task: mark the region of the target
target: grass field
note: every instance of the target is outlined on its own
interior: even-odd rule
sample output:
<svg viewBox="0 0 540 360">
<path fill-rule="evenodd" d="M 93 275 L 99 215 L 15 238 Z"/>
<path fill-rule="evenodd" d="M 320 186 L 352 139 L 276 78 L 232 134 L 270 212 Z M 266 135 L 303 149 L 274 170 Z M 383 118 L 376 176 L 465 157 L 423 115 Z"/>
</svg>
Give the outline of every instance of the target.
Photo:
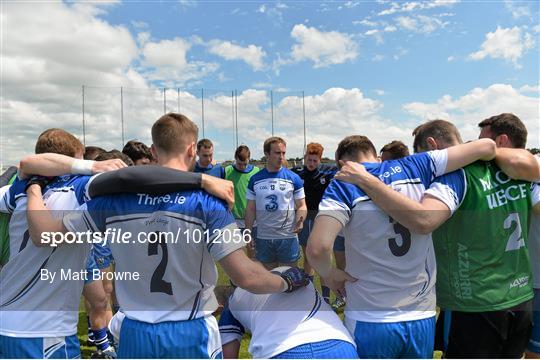
<svg viewBox="0 0 540 360">
<path fill-rule="evenodd" d="M 78 335 L 81 346 L 82 358 L 89 359 L 92 353 L 96 349 L 86 346 L 87 338 L 87 327 L 86 314 L 82 305 L 82 300 L 79 314 Z M 252 359 L 251 355 L 248 351 L 249 342 L 251 337 L 248 333 L 242 338 L 239 358 L 244 359 Z M 219 265 L 217 266 L 219 275 L 217 285 L 229 285 L 229 279 Z M 315 286 L 320 290 L 320 280 L 317 276 L 315 279 Z M 434 352 L 434 359 L 440 359 L 442 354 L 439 352 Z M 338 314 L 343 320 L 343 314 L 341 309 Z M 303 267 L 303 259 L 300 259 L 299 264 Z"/>
</svg>

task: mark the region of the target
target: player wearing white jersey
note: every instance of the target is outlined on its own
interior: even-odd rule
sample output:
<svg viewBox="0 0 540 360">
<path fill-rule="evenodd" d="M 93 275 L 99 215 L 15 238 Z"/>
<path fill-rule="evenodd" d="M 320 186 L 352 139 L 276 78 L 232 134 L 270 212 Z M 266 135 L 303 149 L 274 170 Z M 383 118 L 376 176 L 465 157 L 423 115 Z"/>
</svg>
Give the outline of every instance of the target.
<svg viewBox="0 0 540 360">
<path fill-rule="evenodd" d="M 43 239 L 44 233 L 53 231 L 107 233 L 114 232 L 133 235 L 132 241 L 110 241 L 108 244 L 116 261 L 116 274 L 125 274 L 126 280 L 116 282 L 118 302 L 127 316 L 122 325 L 122 338 L 119 349 L 119 357 L 218 357 L 221 350 L 216 320 L 210 315 L 218 306 L 213 291 L 217 277 L 214 260 L 218 261 L 235 282 L 253 292 L 272 292 L 291 291 L 306 284 L 308 280 L 296 268 L 280 276 L 269 273 L 261 266 L 249 260 L 241 249 L 244 245 L 235 234 L 236 225 L 232 216 L 223 203 L 202 191 L 186 191 L 155 196 L 143 193 L 99 197 L 82 206 L 79 212 L 64 217 L 64 221 L 55 221 L 42 205 L 39 188 L 33 186 L 28 189 L 28 210 L 43 210 L 41 214 L 27 211 L 32 238 Z M 192 170 L 195 160 L 195 146 L 198 129 L 187 117 L 179 114 L 166 114 L 152 126 L 152 152 L 161 166 L 184 170 Z M 159 234 L 176 234 L 175 240 Z"/>
<path fill-rule="evenodd" d="M 246 331 L 251 333 L 249 350 L 253 358 L 356 358 L 356 351 L 353 339 L 339 318 L 322 298 L 311 282 L 308 286 L 291 294 L 253 294 L 241 288 L 236 288 L 230 295 L 227 306 L 220 316 L 219 327 L 225 358 L 238 358 L 241 338 Z M 288 267 L 279 267 L 272 272 L 284 272 Z"/>
<path fill-rule="evenodd" d="M 286 152 L 286 144 L 284 140 L 278 137 L 271 137 L 266 140 L 263 146 L 264 153 L 267 158 L 267 167 L 251 177 L 248 186 L 246 197 L 248 201 L 246 210 L 245 219 L 246 228 L 251 232 L 255 219 L 257 220 L 257 235 L 254 242 L 256 257 L 268 270 L 281 265 L 294 265 L 300 257 L 300 248 L 297 235 L 302 229 L 307 213 L 307 209 L 302 181 L 298 175 L 283 166 Z"/>
<path fill-rule="evenodd" d="M 342 292 L 346 289 L 347 303 L 345 311 L 346 325 L 355 336 L 359 357 L 432 357 L 435 325 L 435 282 L 436 274 L 434 253 L 431 236 L 411 232 L 380 209 L 364 191 L 354 185 L 333 180 L 323 196 L 307 250 L 309 260 L 320 275 L 325 278 L 329 287 Z M 490 140 L 482 140 L 453 149 L 431 152 L 379 163 L 374 145 L 365 136 L 350 136 L 341 141 L 336 152 L 336 160 L 347 160 L 363 162 L 367 170 L 385 184 L 413 199 L 420 200 L 423 194 L 435 177 L 456 169 L 477 159 L 492 159 L 495 152 L 495 144 Z M 346 273 L 332 267 L 331 256 L 332 243 L 342 228 L 345 236 Z"/>
<path fill-rule="evenodd" d="M 532 267 L 533 285 L 534 291 L 533 314 L 533 328 L 531 332 L 531 336 L 528 344 L 526 357 L 540 359 L 540 214 L 534 214 L 531 219 L 531 224 L 529 232 L 529 248 Z M 540 169 L 540 156 L 537 155 L 538 164 Z M 536 187 L 540 187 L 540 183 L 536 183 Z"/>
</svg>

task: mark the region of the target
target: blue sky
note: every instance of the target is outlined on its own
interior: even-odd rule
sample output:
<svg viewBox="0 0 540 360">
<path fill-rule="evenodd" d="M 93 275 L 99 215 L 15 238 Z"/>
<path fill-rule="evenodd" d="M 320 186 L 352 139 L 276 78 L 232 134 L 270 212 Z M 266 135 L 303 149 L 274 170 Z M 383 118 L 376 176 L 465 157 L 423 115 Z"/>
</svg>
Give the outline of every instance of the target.
<svg viewBox="0 0 540 360">
<path fill-rule="evenodd" d="M 443 118 L 455 122 L 466 140 L 477 136 L 476 124 L 484 118 L 503 112 L 515 112 L 529 126 L 529 147 L 540 147 L 539 124 L 539 3 L 535 1 L 477 1 L 435 0 L 429 1 L 255 2 L 197 2 L 193 1 L 86 3 L 3 3 L 2 45 L 2 163 L 8 163 L 31 151 L 36 136 L 47 127 L 60 125 L 81 136 L 81 86 L 86 85 L 87 144 L 121 147 L 119 120 L 119 87 L 124 86 L 125 140 L 135 137 L 149 143 L 149 126 L 164 112 L 159 88 L 180 88 L 181 110 L 201 124 L 199 88 L 205 88 L 205 134 L 215 141 L 218 159 L 229 159 L 234 149 L 230 92 L 238 89 L 240 140 L 252 147 L 255 156 L 260 156 L 262 140 L 270 135 L 269 90 L 274 92 L 275 133 L 289 141 L 289 156 L 301 156 L 303 143 L 300 90 L 305 92 L 308 141 L 322 142 L 331 157 L 339 139 L 354 133 L 368 135 L 378 148 L 391 140 L 399 139 L 411 145 L 411 130 L 426 119 Z M 177 111 L 177 90 L 168 90 L 166 110 Z"/>
</svg>

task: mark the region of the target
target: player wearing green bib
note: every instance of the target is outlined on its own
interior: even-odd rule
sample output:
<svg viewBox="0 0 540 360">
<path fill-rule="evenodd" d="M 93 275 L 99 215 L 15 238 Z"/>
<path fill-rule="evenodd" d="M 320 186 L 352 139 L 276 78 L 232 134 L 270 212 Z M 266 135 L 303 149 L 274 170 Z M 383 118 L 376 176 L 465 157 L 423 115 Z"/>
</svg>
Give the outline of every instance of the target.
<svg viewBox="0 0 540 360">
<path fill-rule="evenodd" d="M 540 210 L 540 190 L 523 181 L 510 180 L 506 173 L 514 178 L 533 179 L 538 175 L 538 165 L 534 157 L 525 150 L 510 148 L 525 148 L 527 131 L 520 120 L 512 114 L 502 114 L 481 122 L 481 126 L 489 126 L 489 132 L 483 130 L 481 136 L 492 138 L 498 146 L 496 162 L 474 163 L 460 170 L 435 179 L 420 203 L 412 201 L 401 194 L 384 187 L 372 188 L 370 196 L 386 212 L 412 232 L 428 233 L 434 231 L 453 214 L 452 218 L 433 235 L 437 261 L 437 291 L 438 305 L 445 310 L 439 314 L 436 349 L 444 349 L 448 358 L 520 358 L 525 350 L 531 326 L 531 274 L 526 231 L 532 206 Z M 456 127 L 447 121 L 435 120 L 419 126 L 414 132 L 415 137 L 414 146 L 415 152 L 446 148 L 462 142 Z M 354 177 L 361 173 L 350 166 L 343 168 L 352 182 L 359 183 Z M 338 173 L 335 178 L 345 179 Z"/>
<path fill-rule="evenodd" d="M 245 214 L 245 210 L 247 205 L 246 192 L 250 178 L 260 170 L 258 167 L 249 164 L 250 155 L 250 151 L 248 147 L 244 145 L 240 145 L 235 152 L 235 163 L 226 167 L 225 170 L 225 179 L 231 181 L 234 185 L 234 190 L 235 204 L 232 210 L 232 212 L 236 220 L 237 224 L 240 228 L 245 228 L 244 220 Z"/>
</svg>

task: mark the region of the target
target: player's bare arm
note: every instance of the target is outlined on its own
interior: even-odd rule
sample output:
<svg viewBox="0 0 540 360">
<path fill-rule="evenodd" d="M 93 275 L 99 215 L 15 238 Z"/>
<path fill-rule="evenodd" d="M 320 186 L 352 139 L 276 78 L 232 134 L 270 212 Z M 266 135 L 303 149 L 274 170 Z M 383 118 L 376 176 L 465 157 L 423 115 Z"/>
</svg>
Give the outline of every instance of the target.
<svg viewBox="0 0 540 360">
<path fill-rule="evenodd" d="M 29 233 L 33 243 L 37 246 L 45 246 L 49 245 L 41 242 L 43 232 L 60 232 L 64 233 L 68 231 L 64 226 L 61 219 L 55 219 L 50 211 L 46 208 L 42 198 L 42 191 L 40 186 L 36 184 L 28 186 L 27 193 L 27 217 L 29 229 Z"/>
<path fill-rule="evenodd" d="M 446 221 L 451 215 L 451 211 L 445 203 L 434 197 L 426 194 L 420 202 L 415 201 L 404 195 L 392 189 L 367 171 L 364 166 L 358 163 L 349 161 L 344 162 L 340 161 L 342 168 L 336 175 L 336 179 L 354 184 L 362 188 L 375 204 L 398 222 L 413 232 L 421 234 L 428 234 L 432 232 Z"/>
<path fill-rule="evenodd" d="M 296 211 L 295 218 L 295 225 L 294 232 L 297 233 L 301 232 L 303 228 L 303 224 L 307 216 L 307 206 L 304 198 L 300 199 L 295 200 L 295 207 Z"/>
<path fill-rule="evenodd" d="M 247 204 L 245 214 L 245 225 L 251 239 L 251 240 L 248 244 L 248 245 L 252 251 L 254 248 L 254 241 L 251 235 L 252 235 L 253 231 L 253 227 L 256 217 L 256 204 L 254 200 L 247 200 Z"/>
<path fill-rule="evenodd" d="M 540 162 L 528 150 L 513 148 L 500 147 L 497 148 L 495 160 L 497 164 L 505 174 L 512 179 L 529 181 L 533 182 L 540 181 Z"/>
<path fill-rule="evenodd" d="M 306 254 L 309 262 L 315 270 L 324 280 L 325 285 L 341 296 L 345 298 L 345 282 L 349 281 L 353 282 L 357 280 L 344 271 L 336 268 L 332 263 L 333 245 L 336 237 L 342 228 L 342 224 L 331 216 L 319 215 L 315 220 L 314 225 L 309 238 L 306 249 Z"/>
<path fill-rule="evenodd" d="M 122 168 L 127 166 L 121 159 L 114 159 L 103 161 L 82 160 L 59 154 L 51 153 L 44 153 L 26 156 L 20 161 L 19 168 L 19 178 L 27 178 L 32 175 L 51 176 L 58 176 L 68 174 L 72 174 L 91 175 Z"/>
<path fill-rule="evenodd" d="M 487 138 L 483 138 L 463 144 L 453 146 L 446 148 L 448 157 L 445 173 L 452 172 L 478 160 L 488 161 L 494 159 L 496 154 L 496 145 L 494 141 Z"/>
<path fill-rule="evenodd" d="M 220 260 L 219 263 L 227 274 L 236 285 L 255 294 L 262 294 L 288 292 L 293 291 L 308 284 L 309 280 L 305 274 L 301 275 L 299 269 L 295 268 L 288 269 L 292 272 L 298 272 L 299 276 L 294 279 L 285 280 L 286 277 L 267 271 L 260 263 L 250 260 L 242 249 L 237 249 Z M 282 274 L 287 274 L 287 271 Z"/>
</svg>

